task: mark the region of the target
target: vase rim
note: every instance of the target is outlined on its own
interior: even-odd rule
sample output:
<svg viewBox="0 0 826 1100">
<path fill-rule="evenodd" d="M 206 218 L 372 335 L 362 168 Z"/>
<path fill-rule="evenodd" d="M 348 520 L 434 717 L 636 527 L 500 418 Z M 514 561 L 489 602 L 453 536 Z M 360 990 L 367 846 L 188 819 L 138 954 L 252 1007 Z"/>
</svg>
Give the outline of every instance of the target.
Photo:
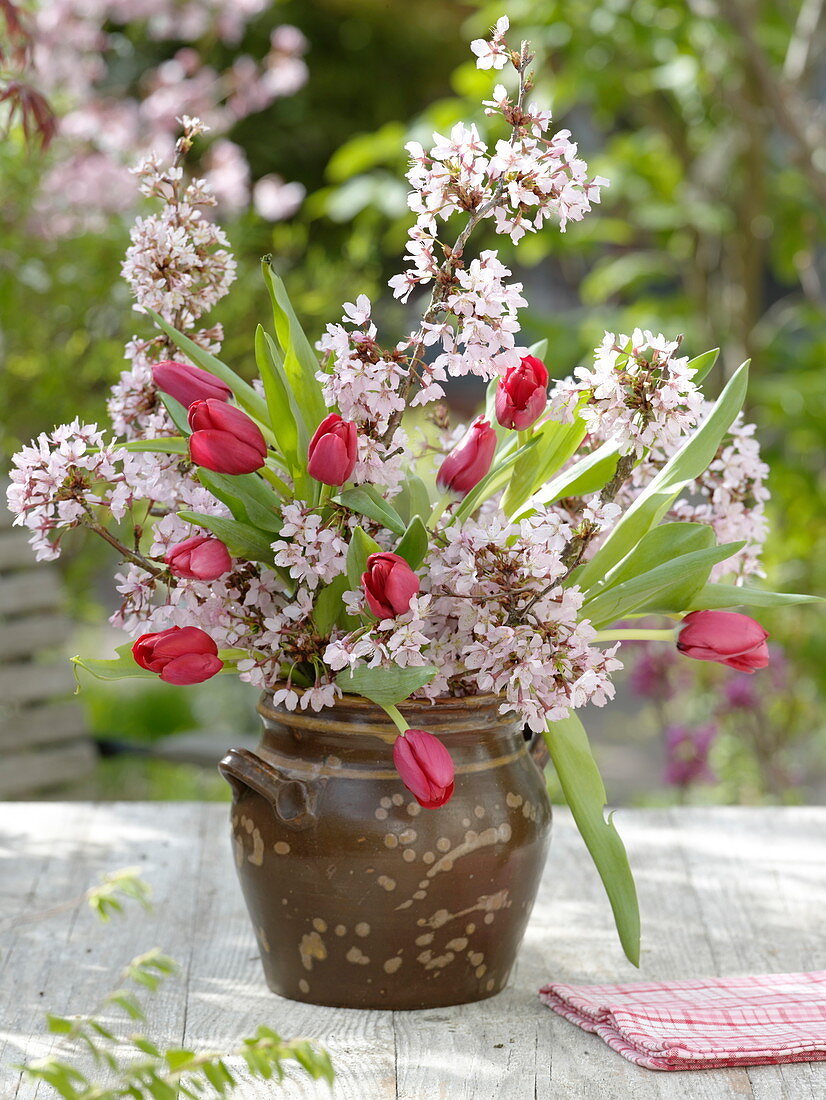
<svg viewBox="0 0 826 1100">
<path fill-rule="evenodd" d="M 462 696 L 441 696 L 434 700 L 424 699 L 407 699 L 398 705 L 405 708 L 425 712 L 469 709 L 484 709 L 499 705 L 507 701 L 504 696 L 491 693 Z M 379 705 L 359 695 L 344 692 L 331 707 L 324 707 L 316 713 L 320 714 L 332 710 L 349 710 L 353 712 L 383 710 Z M 272 699 L 274 691 L 288 685 L 284 684 L 265 689 L 261 694 L 257 708 L 260 714 L 275 708 Z M 292 690 L 301 697 L 307 689 L 291 686 Z M 515 712 L 512 717 L 516 720 L 517 716 Z"/>
</svg>

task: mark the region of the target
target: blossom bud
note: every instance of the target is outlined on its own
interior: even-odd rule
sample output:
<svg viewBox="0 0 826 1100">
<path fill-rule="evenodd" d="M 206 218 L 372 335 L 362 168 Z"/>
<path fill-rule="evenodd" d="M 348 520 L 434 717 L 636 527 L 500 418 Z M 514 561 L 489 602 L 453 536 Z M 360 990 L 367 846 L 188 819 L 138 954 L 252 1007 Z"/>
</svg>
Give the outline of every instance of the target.
<svg viewBox="0 0 826 1100">
<path fill-rule="evenodd" d="M 545 409 L 547 402 L 547 392 L 548 372 L 543 362 L 536 357 L 528 356 L 522 358 L 519 366 L 508 368 L 505 374 L 498 384 L 495 399 L 495 410 L 498 423 L 507 429 L 525 430 L 533 424 Z"/>
<path fill-rule="evenodd" d="M 718 662 L 740 671 L 750 673 L 767 666 L 770 660 L 766 641 L 768 634 L 758 622 L 743 614 L 716 610 L 700 610 L 689 613 L 684 619 L 677 642 L 677 649 L 685 655 L 696 659 Z"/>
<path fill-rule="evenodd" d="M 223 664 L 219 657 L 216 643 L 207 633 L 198 627 L 174 627 L 162 631 L 143 635 L 137 639 L 132 648 L 134 659 L 139 666 L 159 675 L 160 679 L 173 685 L 189 685 L 203 682 L 221 671 Z"/>
<path fill-rule="evenodd" d="M 381 620 L 391 618 L 404 613 L 409 609 L 412 598 L 419 592 L 420 584 L 419 579 L 405 560 L 397 554 L 390 552 L 380 552 L 368 556 L 366 564 L 366 570 L 361 578 L 361 584 L 368 604 L 372 612 Z"/>
<path fill-rule="evenodd" d="M 263 467 L 267 451 L 267 445 L 261 432 L 252 419 L 239 409 L 216 399 L 196 400 L 189 408 L 188 419 L 193 432 L 189 440 L 189 452 L 193 462 L 216 472 L 235 475 L 253 472 Z"/>
<path fill-rule="evenodd" d="M 313 478 L 327 485 L 341 486 L 350 478 L 357 460 L 357 433 L 355 424 L 344 420 L 337 413 L 330 413 L 318 426 L 308 446 L 308 472 Z"/>
<path fill-rule="evenodd" d="M 231 398 L 232 394 L 230 388 L 209 372 L 196 366 L 166 360 L 156 364 L 152 368 L 153 379 L 156 387 L 175 399 L 186 408 L 198 400 L 212 399 L 225 402 Z"/>
<path fill-rule="evenodd" d="M 395 740 L 393 751 L 394 764 L 404 784 L 424 808 L 435 808 L 447 802 L 453 794 L 455 770 L 450 754 L 439 739 L 431 733 L 416 729 L 409 729 Z"/>
<path fill-rule="evenodd" d="M 226 545 L 217 538 L 205 536 L 194 536 L 172 547 L 165 556 L 165 560 L 174 575 L 182 578 L 206 581 L 215 580 L 229 571 L 232 566 L 232 560 Z"/>
<path fill-rule="evenodd" d="M 487 420 L 480 416 L 473 421 L 465 435 L 443 461 L 437 475 L 437 485 L 441 491 L 449 490 L 463 496 L 476 486 L 488 472 L 492 463 L 497 441 L 496 434 Z"/>
</svg>

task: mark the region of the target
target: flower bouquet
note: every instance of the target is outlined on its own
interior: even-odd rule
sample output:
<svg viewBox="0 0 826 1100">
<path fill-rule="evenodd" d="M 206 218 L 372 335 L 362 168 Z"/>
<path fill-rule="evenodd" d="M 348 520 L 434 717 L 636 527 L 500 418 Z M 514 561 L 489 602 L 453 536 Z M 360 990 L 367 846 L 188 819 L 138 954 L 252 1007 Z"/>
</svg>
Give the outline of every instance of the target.
<svg viewBox="0 0 826 1100">
<path fill-rule="evenodd" d="M 519 344 L 522 287 L 492 248 L 471 254 L 469 240 L 480 225 L 512 240 L 586 217 L 608 181 L 590 175 L 567 131 L 549 132 L 550 113 L 529 100 L 531 47 L 509 48 L 506 18 L 472 46 L 479 68 L 513 71 L 513 88 L 498 83 L 483 108 L 502 132 L 491 146 L 473 125 L 458 124 L 428 150 L 409 142 L 411 227 L 404 271 L 389 281 L 396 299 L 426 291 L 426 306 L 410 332 L 395 343 L 379 336 L 368 297 L 359 294 L 312 347 L 269 256 L 262 262 L 274 323 L 254 333 L 258 378 L 250 382 L 219 358 L 221 326 L 200 327 L 200 317 L 227 292 L 235 270 L 222 230 L 202 214 L 212 199 L 202 180 L 185 181 L 182 162 L 202 126 L 186 116 L 172 166 L 150 157 L 136 169 L 141 188 L 161 209 L 137 221 L 123 270 L 140 314 L 156 326 L 126 346 L 131 365 L 114 388 L 109 406 L 114 436 L 77 422 L 56 429 L 16 455 L 8 501 L 41 559 L 57 557 L 63 531 L 82 524 L 110 542 L 124 563 L 116 584 L 123 601 L 112 621 L 131 637 L 115 660 L 74 659 L 98 677 L 143 676 L 189 685 L 229 672 L 261 688 L 265 735 L 259 753 L 230 751 L 221 768 L 233 786 L 236 858 L 271 986 L 291 996 L 327 1003 L 413 1007 L 488 997 L 507 979 L 535 894 L 547 842 L 551 808 L 535 761 L 546 751 L 607 890 L 625 953 L 638 962 L 639 918 L 633 879 L 578 712 L 610 701 L 623 639 L 674 645 L 687 656 L 753 671 L 767 664 L 766 631 L 732 607 L 776 605 L 808 598 L 753 588 L 765 532 L 766 472 L 751 427 L 741 417 L 749 364 L 739 367 L 714 403 L 699 388 L 718 354 L 682 355 L 681 341 L 646 331 L 605 335 L 590 364 L 548 387 L 552 348 Z M 486 409 L 467 427 L 453 428 L 441 399 L 447 377 L 471 374 L 487 380 Z M 660 629 L 636 629 L 640 617 L 663 619 Z"/>
</svg>

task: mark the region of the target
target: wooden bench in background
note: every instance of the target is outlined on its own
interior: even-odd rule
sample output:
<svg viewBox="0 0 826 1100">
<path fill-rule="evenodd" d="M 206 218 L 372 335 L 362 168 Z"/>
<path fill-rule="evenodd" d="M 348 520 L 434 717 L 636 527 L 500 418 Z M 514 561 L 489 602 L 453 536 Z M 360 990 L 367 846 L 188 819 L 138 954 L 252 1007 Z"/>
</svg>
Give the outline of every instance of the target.
<svg viewBox="0 0 826 1100">
<path fill-rule="evenodd" d="M 17 798 L 85 777 L 93 770 L 98 755 L 86 728 L 82 706 L 72 698 L 75 685 L 71 664 L 58 649 L 71 636 L 72 624 L 64 612 L 60 576 L 56 566 L 35 562 L 25 530 L 11 527 L 12 517 L 5 507 L 5 489 L 3 485 L 0 503 L 0 798 Z"/>
</svg>

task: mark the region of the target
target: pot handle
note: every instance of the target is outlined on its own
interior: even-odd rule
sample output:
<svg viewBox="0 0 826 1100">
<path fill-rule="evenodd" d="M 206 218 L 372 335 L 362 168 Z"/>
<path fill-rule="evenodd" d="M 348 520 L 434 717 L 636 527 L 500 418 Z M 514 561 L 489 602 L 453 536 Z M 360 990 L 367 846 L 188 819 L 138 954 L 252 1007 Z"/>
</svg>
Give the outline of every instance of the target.
<svg viewBox="0 0 826 1100">
<path fill-rule="evenodd" d="M 545 765 L 549 763 L 550 757 L 545 739 L 541 732 L 534 732 L 529 743 L 529 752 L 534 762 L 540 771 L 544 771 Z"/>
<path fill-rule="evenodd" d="M 297 779 L 247 749 L 230 749 L 219 763 L 218 769 L 231 786 L 236 801 L 250 789 L 269 802 L 278 819 L 289 828 L 297 830 L 307 828 L 315 822 L 318 792 L 314 785 Z"/>
</svg>

